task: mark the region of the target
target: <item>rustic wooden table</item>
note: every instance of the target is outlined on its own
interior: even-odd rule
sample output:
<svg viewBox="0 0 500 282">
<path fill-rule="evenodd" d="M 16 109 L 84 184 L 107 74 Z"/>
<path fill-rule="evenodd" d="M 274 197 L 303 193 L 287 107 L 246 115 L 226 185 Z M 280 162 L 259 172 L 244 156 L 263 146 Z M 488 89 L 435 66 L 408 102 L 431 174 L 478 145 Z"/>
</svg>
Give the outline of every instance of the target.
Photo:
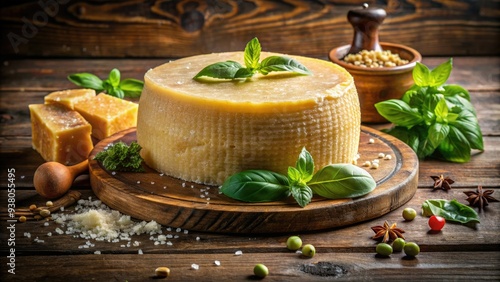
<svg viewBox="0 0 500 282">
<path fill-rule="evenodd" d="M 44 161 L 31 147 L 31 134 L 28 104 L 43 102 L 43 96 L 52 91 L 73 87 L 65 78 L 70 73 L 90 71 L 104 77 L 112 67 L 120 68 L 123 76 L 141 79 L 146 70 L 164 62 L 158 59 L 86 60 L 55 59 L 7 60 L 1 63 L 0 112 L 1 116 L 0 131 L 1 234 L 1 281 L 146 281 L 155 279 L 154 271 L 157 266 L 167 266 L 172 270 L 168 281 L 230 281 L 255 280 L 252 270 L 255 263 L 263 263 L 271 269 L 266 281 L 384 280 L 500 280 L 500 203 L 492 203 L 479 214 L 481 222 L 474 227 L 450 223 L 439 233 L 430 233 L 426 218 L 419 214 L 413 222 L 405 222 L 401 215 L 403 208 L 411 207 L 419 211 L 424 200 L 442 198 L 467 203 L 463 191 L 476 189 L 478 185 L 495 190 L 494 196 L 500 199 L 500 63 L 500 57 L 456 57 L 454 61 L 454 69 L 449 82 L 460 84 L 469 90 L 484 134 L 485 152 L 475 152 L 469 163 L 461 164 L 430 160 L 420 161 L 419 184 L 415 196 L 402 207 L 379 218 L 347 227 L 318 232 L 304 232 L 300 234 L 304 242 L 313 244 L 318 252 L 313 258 L 305 259 L 286 249 L 284 244 L 289 234 L 264 236 L 211 234 L 199 232 L 169 231 L 164 226 L 164 235 L 171 234 L 170 245 L 155 245 L 148 235 L 133 236 L 131 240 L 140 242 L 139 246 L 121 246 L 127 243 L 90 242 L 90 247 L 85 247 L 87 240 L 67 235 L 60 235 L 55 231 L 59 226 L 56 222 L 30 221 L 23 223 L 11 223 L 6 216 L 8 203 L 14 203 L 17 209 L 26 208 L 31 204 L 43 205 L 46 201 L 36 194 L 32 185 L 34 171 Z M 406 237 L 420 245 L 421 253 L 414 259 L 405 258 L 403 254 L 395 253 L 389 259 L 375 256 L 375 241 L 370 238 L 374 233 L 369 227 L 382 224 L 386 220 L 406 230 Z M 433 190 L 431 176 L 442 174 L 456 180 L 450 191 Z M 89 184 L 88 175 L 77 178 L 72 189 L 81 192 L 83 199 L 95 198 Z M 424 58 L 424 64 L 434 67 L 448 58 Z M 15 185 L 15 193 L 8 194 L 8 185 Z M 191 268 L 192 263 L 200 266 L 198 270 Z M 387 125 L 372 126 L 379 128 Z"/>
</svg>

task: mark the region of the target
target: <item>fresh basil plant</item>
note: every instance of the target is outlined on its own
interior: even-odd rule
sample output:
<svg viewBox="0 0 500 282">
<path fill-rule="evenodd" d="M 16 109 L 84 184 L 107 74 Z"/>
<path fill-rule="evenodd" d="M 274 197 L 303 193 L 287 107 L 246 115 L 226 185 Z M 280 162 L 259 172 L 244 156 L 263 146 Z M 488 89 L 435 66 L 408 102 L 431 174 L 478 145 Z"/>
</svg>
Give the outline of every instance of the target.
<svg viewBox="0 0 500 282">
<path fill-rule="evenodd" d="M 314 174 L 314 162 L 310 153 L 303 147 L 294 167 L 289 167 L 286 176 L 281 174 L 266 170 L 249 170 L 237 173 L 231 176 L 225 181 L 221 187 L 221 192 L 225 195 L 234 199 L 247 202 L 267 202 L 281 200 L 291 195 L 302 208 L 311 202 L 314 194 L 332 199 L 360 197 L 372 191 L 376 186 L 376 182 L 368 172 L 361 168 L 351 164 L 334 164 L 326 166 Z"/>
<path fill-rule="evenodd" d="M 430 156 L 454 162 L 466 162 L 470 160 L 471 149 L 484 150 L 482 134 L 473 105 L 470 102 L 470 96 L 468 91 L 459 85 L 445 85 L 451 73 L 452 67 L 452 59 L 431 70 L 421 63 L 417 63 L 413 71 L 414 84 L 403 96 L 400 100 L 393 99 L 377 103 L 375 106 L 379 114 L 395 125 L 386 132 L 398 138 L 410 146 L 416 153 L 419 158 Z"/>
<path fill-rule="evenodd" d="M 119 69 L 114 68 L 110 73 L 107 79 L 102 80 L 94 74 L 88 73 L 80 73 L 72 74 L 68 76 L 68 80 L 79 86 L 86 88 L 93 89 L 99 92 L 105 92 L 110 95 L 123 99 L 124 97 L 135 98 L 140 97 L 143 87 L 144 83 L 142 81 L 135 79 L 130 79 L 130 78 L 120 81 L 121 77 Z"/>
</svg>

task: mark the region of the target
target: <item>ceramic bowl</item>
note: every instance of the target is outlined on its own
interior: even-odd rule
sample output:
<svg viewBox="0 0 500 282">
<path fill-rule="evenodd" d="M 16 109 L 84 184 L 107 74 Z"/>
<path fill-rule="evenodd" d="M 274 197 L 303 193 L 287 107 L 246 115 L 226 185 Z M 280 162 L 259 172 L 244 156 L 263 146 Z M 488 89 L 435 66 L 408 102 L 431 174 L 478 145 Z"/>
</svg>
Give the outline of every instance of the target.
<svg viewBox="0 0 500 282">
<path fill-rule="evenodd" d="M 401 58 L 409 61 L 409 63 L 404 65 L 393 67 L 371 68 L 361 67 L 346 63 L 342 59 L 349 51 L 351 45 L 345 45 L 331 50 L 329 54 L 329 59 L 333 62 L 343 67 L 353 76 L 354 80 L 360 100 L 361 116 L 362 123 L 383 123 L 388 121 L 379 115 L 373 104 L 390 99 L 400 99 L 405 92 L 413 85 L 412 71 L 418 61 L 419 63 L 422 58 L 420 53 L 414 49 L 403 45 L 383 42 L 379 44 L 383 50 L 389 50 L 393 53 L 399 54 Z"/>
</svg>

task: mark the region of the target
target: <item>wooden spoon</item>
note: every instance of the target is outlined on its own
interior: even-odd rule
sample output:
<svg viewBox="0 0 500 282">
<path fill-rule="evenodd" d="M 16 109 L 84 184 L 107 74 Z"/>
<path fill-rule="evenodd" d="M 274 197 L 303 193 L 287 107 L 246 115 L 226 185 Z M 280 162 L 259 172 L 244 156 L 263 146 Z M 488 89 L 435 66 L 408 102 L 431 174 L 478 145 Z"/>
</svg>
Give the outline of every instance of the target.
<svg viewBox="0 0 500 282">
<path fill-rule="evenodd" d="M 81 174 L 88 170 L 88 158 L 80 163 L 72 166 L 66 166 L 57 162 L 47 162 L 39 166 L 35 172 L 33 181 L 36 191 L 45 198 L 50 199 L 55 199 L 60 197 L 66 193 L 70 188 L 75 178 Z"/>
</svg>

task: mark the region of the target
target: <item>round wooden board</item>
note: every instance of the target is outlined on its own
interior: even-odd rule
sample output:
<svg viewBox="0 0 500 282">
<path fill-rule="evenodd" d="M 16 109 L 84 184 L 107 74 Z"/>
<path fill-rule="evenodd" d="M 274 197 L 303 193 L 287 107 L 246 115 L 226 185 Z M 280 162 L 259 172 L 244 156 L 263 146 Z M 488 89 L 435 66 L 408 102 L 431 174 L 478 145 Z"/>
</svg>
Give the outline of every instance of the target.
<svg viewBox="0 0 500 282">
<path fill-rule="evenodd" d="M 293 199 L 267 203 L 245 203 L 231 199 L 219 193 L 218 187 L 204 185 L 188 182 L 161 174 L 147 167 L 145 173 L 110 172 L 104 169 L 97 161 L 93 160 L 94 156 L 110 143 L 121 141 L 128 143 L 136 140 L 136 132 L 135 128 L 120 132 L 98 143 L 89 156 L 89 166 L 91 185 L 94 192 L 100 200 L 112 208 L 138 219 L 149 221 L 154 220 L 162 225 L 190 230 L 207 232 L 248 234 L 253 233 L 285 233 L 323 230 L 357 223 L 381 216 L 399 207 L 411 199 L 416 191 L 418 178 L 418 159 L 412 149 L 399 140 L 389 135 L 367 127 L 362 127 L 360 140 L 358 165 L 378 158 L 379 153 L 391 154 L 392 160 L 380 159 L 379 169 L 364 168 L 373 176 L 377 183 L 376 189 L 365 196 L 353 199 L 332 200 L 315 196 L 310 204 L 302 209 Z M 372 144 L 368 143 L 370 138 L 376 141 Z"/>
</svg>

